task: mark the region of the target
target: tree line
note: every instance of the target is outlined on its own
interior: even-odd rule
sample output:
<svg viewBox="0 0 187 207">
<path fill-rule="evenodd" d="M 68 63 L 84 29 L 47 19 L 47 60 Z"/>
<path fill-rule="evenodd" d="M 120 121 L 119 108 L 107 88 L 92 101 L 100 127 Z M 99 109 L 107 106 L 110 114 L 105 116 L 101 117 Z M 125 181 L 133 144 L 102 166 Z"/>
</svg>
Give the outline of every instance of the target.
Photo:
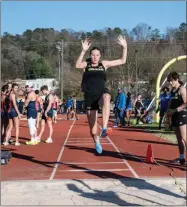
<svg viewBox="0 0 187 207">
<path fill-rule="evenodd" d="M 186 23 L 182 23 L 176 28 L 167 27 L 164 34 L 160 33 L 159 29 L 156 29 L 145 23 L 139 23 L 130 31 L 119 27 L 111 28 L 108 27 L 100 30 L 95 30 L 91 32 L 80 31 L 76 31 L 69 29 L 63 29 L 59 32 L 53 28 L 37 28 L 34 30 L 27 29 L 23 34 L 19 34 L 13 35 L 6 32 L 2 35 L 1 44 L 2 53 L 1 54 L 1 75 L 2 81 L 19 78 L 24 79 L 49 78 L 59 78 L 59 65 L 60 57 L 58 47 L 60 41 L 64 40 L 65 44 L 64 51 L 64 60 L 63 64 L 64 70 L 64 94 L 66 95 L 74 93 L 81 96 L 80 87 L 80 83 L 83 71 L 75 70 L 75 62 L 81 50 L 81 39 L 85 39 L 87 37 L 91 38 L 94 45 L 98 46 L 101 50 L 103 59 L 115 59 L 120 57 L 121 53 L 120 46 L 116 42 L 118 34 L 125 35 L 128 42 L 128 51 L 127 64 L 108 70 L 107 74 L 108 78 L 108 86 L 114 93 L 114 89 L 120 86 L 126 86 L 128 90 L 133 92 L 137 86 L 138 87 L 138 91 L 141 92 L 142 86 L 135 83 L 137 81 L 145 81 L 147 85 L 143 85 L 147 97 L 151 96 L 151 91 L 154 90 L 156 78 L 161 68 L 171 59 L 180 55 L 186 54 L 186 39 L 187 25 Z M 184 73 L 186 67 L 184 61 L 182 61 L 170 68 Z"/>
</svg>

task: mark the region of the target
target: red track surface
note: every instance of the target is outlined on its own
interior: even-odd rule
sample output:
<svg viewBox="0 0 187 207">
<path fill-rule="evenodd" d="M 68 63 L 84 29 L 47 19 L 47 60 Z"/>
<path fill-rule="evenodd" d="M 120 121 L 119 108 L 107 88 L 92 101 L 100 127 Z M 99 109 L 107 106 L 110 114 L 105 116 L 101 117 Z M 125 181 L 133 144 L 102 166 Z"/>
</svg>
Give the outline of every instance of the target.
<svg viewBox="0 0 187 207">
<path fill-rule="evenodd" d="M 102 155 L 98 155 L 95 153 L 94 144 L 89 134 L 89 130 L 85 114 L 81 115 L 79 121 L 73 121 L 61 120 L 56 124 L 54 126 L 54 132 L 53 137 L 54 143 L 50 144 L 47 144 L 43 142 L 34 146 L 25 145 L 25 141 L 29 140 L 29 134 L 26 121 L 21 121 L 20 134 L 20 140 L 22 145 L 18 147 L 11 145 L 7 147 L 2 147 L 2 149 L 11 149 L 13 156 L 8 165 L 3 165 L 2 167 L 1 180 L 36 180 L 69 179 L 112 178 L 141 178 L 148 177 L 168 177 L 172 170 L 167 167 L 173 167 L 175 177 L 186 177 L 186 168 L 176 164 L 169 164 L 168 161 L 178 157 L 178 150 L 177 146 L 144 131 L 131 128 L 114 129 L 112 135 L 108 138 L 102 138 L 101 140 L 103 151 Z M 160 166 L 157 164 L 145 164 L 145 158 L 148 144 L 152 144 L 155 160 L 165 166 Z M 46 126 L 46 130 L 43 136 L 44 141 L 48 135 L 48 130 Z M 101 124 L 103 120 L 99 119 L 99 123 Z"/>
</svg>

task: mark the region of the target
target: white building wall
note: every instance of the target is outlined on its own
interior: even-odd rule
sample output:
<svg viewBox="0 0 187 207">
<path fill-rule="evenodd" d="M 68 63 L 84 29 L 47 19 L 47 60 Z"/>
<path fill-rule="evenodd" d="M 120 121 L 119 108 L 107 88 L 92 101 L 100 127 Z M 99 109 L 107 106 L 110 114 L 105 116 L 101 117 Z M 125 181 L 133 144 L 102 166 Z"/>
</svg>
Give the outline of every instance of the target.
<svg viewBox="0 0 187 207">
<path fill-rule="evenodd" d="M 35 90 L 40 90 L 41 86 L 46 85 L 47 85 L 50 91 L 52 91 L 56 89 L 58 84 L 59 83 L 55 80 L 57 79 L 35 79 L 33 80 L 27 80 L 25 81 L 25 85 L 29 84 L 27 83 L 32 83 Z"/>
</svg>

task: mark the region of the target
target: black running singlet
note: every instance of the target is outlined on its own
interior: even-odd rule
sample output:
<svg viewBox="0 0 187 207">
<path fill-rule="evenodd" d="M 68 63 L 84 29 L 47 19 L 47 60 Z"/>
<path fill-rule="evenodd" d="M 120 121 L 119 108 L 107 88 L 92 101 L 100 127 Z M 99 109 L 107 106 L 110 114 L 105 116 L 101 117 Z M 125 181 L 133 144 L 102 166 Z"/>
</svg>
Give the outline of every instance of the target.
<svg viewBox="0 0 187 207">
<path fill-rule="evenodd" d="M 139 100 L 137 100 L 135 106 L 137 109 L 141 109 L 143 107 L 141 101 Z"/>
<path fill-rule="evenodd" d="M 92 66 L 90 61 L 88 62 L 87 63 L 87 67 L 86 65 L 85 71 L 83 75 L 82 84 L 82 90 L 83 92 L 88 93 L 99 94 L 104 92 L 106 87 L 105 88 L 106 78 L 106 71 L 102 63 L 100 62 L 99 61 L 98 66 Z"/>
<path fill-rule="evenodd" d="M 170 108 L 171 109 L 175 109 L 184 103 L 182 97 L 183 96 L 179 93 L 180 87 L 181 89 L 181 85 L 176 89 L 178 90 L 174 90 L 174 88 L 171 92 L 171 101 L 169 109 Z"/>
</svg>

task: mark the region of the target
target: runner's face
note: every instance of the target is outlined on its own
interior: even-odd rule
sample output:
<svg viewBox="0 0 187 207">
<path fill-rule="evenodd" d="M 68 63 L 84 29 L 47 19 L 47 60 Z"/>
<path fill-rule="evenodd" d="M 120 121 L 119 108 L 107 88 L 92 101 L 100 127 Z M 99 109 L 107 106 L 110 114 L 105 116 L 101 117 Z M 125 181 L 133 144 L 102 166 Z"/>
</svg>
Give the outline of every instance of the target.
<svg viewBox="0 0 187 207">
<path fill-rule="evenodd" d="M 14 92 L 16 93 L 18 91 L 19 87 L 18 86 L 14 86 L 13 91 Z"/>
<path fill-rule="evenodd" d="M 42 90 L 42 93 L 45 95 L 47 95 L 47 90 Z"/>
<path fill-rule="evenodd" d="M 142 96 L 140 94 L 138 97 L 138 100 L 141 100 Z"/>
<path fill-rule="evenodd" d="M 171 81 L 170 79 L 170 84 L 174 89 L 176 87 L 178 83 L 178 79 L 176 80 L 172 79 Z"/>
<path fill-rule="evenodd" d="M 100 59 L 101 55 L 99 50 L 93 50 L 91 53 L 91 62 L 94 64 L 98 64 L 98 63 Z"/>
</svg>

